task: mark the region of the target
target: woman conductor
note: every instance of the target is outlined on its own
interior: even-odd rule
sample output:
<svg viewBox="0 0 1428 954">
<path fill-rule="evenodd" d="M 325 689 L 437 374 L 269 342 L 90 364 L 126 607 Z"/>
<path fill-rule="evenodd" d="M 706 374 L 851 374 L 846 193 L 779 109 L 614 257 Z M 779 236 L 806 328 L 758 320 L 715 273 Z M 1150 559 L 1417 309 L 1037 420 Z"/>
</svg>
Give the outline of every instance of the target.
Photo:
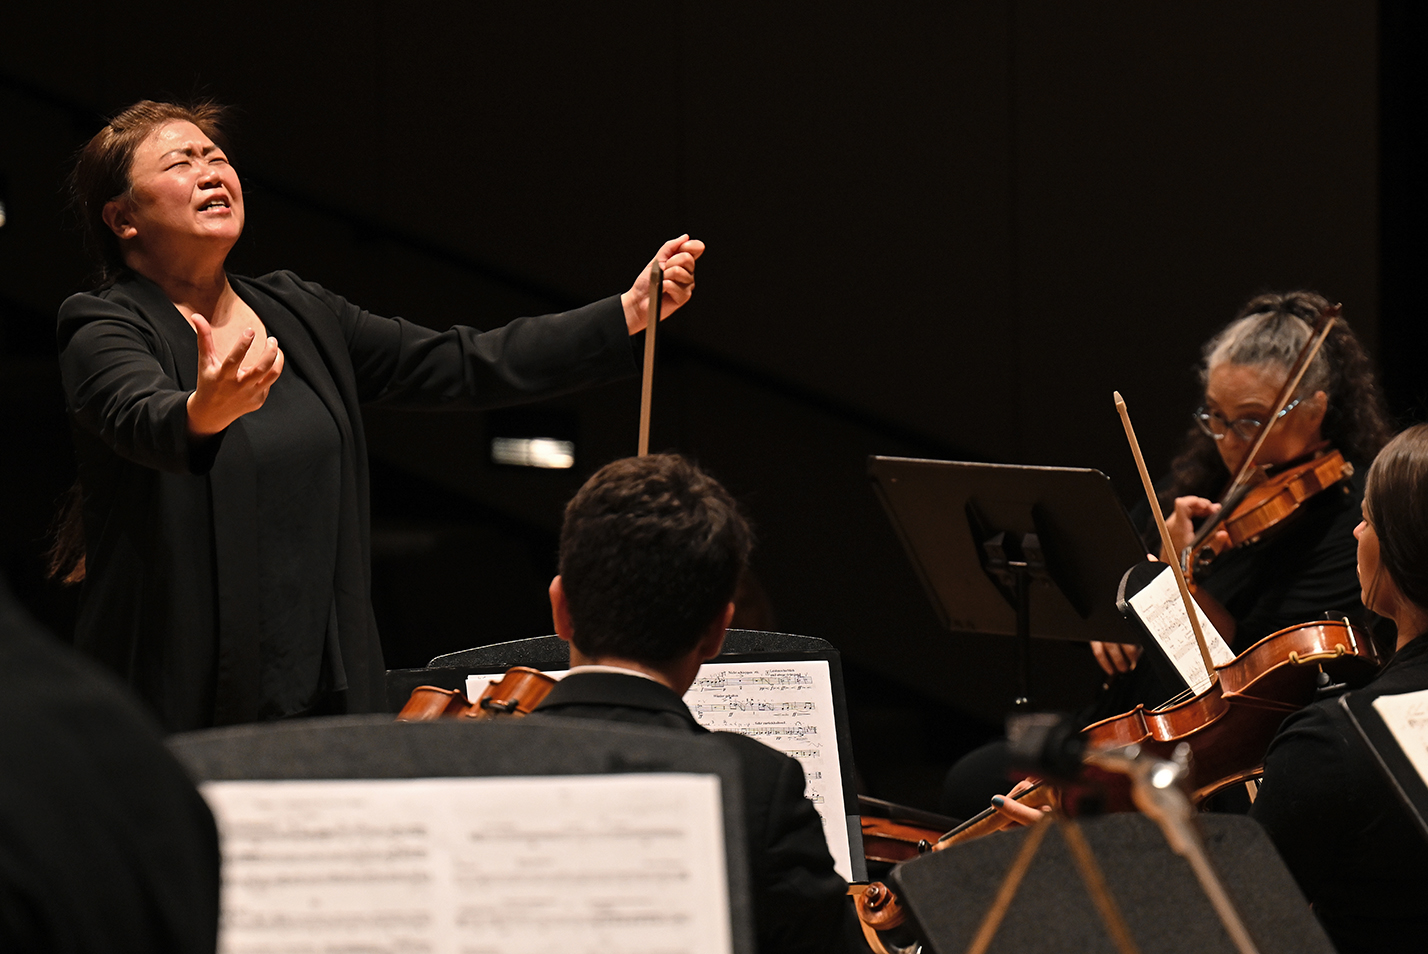
<svg viewBox="0 0 1428 954">
<path fill-rule="evenodd" d="M 121 112 L 82 149 L 71 181 L 88 240 L 105 270 L 101 288 L 64 301 L 58 319 L 61 372 L 78 455 L 82 514 L 83 589 L 75 642 L 126 678 L 171 730 L 320 713 L 371 711 L 383 707 L 384 666 L 371 604 L 367 465 L 361 408 L 368 403 L 402 407 L 485 407 L 544 397 L 621 376 L 635 369 L 627 336 L 643 329 L 650 290 L 645 272 L 627 292 L 562 314 L 520 319 L 489 333 L 458 325 L 439 333 L 399 319 L 379 317 L 287 271 L 252 279 L 227 274 L 224 262 L 245 226 L 242 186 L 224 148 L 222 107 L 143 101 Z M 663 314 L 688 301 L 702 244 L 685 236 L 664 244 L 655 257 L 664 269 Z"/>
</svg>

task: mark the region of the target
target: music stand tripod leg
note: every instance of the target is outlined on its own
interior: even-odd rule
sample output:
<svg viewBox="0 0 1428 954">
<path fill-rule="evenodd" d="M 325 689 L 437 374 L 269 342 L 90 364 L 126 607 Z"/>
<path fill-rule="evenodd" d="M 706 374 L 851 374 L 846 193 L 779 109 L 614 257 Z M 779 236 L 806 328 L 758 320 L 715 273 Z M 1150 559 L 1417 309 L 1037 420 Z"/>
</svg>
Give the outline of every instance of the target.
<svg viewBox="0 0 1428 954">
<path fill-rule="evenodd" d="M 1121 954 L 1140 954 L 1121 913 L 1110 893 L 1103 874 L 1088 843 L 1076 822 L 1059 811 L 1053 811 L 1032 828 L 1003 880 L 994 899 L 965 954 L 985 954 L 1008 910 L 1053 820 L 1057 823 L 1076 863 L 1078 872 L 1113 942 Z"/>
<path fill-rule="evenodd" d="M 1018 692 L 1013 704 L 1021 710 L 1030 707 L 1029 688 L 1029 673 L 1031 646 L 1030 617 L 1030 573 L 1026 563 L 1018 561 L 1010 563 L 1015 581 L 1017 642 Z"/>
</svg>

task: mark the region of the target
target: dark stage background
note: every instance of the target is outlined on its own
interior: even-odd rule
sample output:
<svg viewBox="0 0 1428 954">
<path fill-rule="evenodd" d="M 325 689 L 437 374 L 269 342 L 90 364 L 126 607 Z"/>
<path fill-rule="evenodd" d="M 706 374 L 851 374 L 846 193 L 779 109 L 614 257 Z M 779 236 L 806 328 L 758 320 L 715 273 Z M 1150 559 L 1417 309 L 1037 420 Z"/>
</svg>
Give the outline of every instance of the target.
<svg viewBox="0 0 1428 954">
<path fill-rule="evenodd" d="M 1014 692 L 1010 640 L 942 631 L 868 485 L 869 453 L 1100 467 L 1129 502 L 1138 485 L 1109 395 L 1126 395 L 1152 468 L 1163 468 L 1199 397 L 1193 371 L 1199 344 L 1254 292 L 1308 286 L 1345 303 L 1346 315 L 1383 362 L 1395 410 L 1407 421 L 1423 418 L 1421 264 L 1421 13 L 1405 2 L 1101 3 L 708 4 L 239 3 L 209 10 L 154 3 L 60 2 L 12 5 L 0 44 L 0 339 L 4 354 L 0 534 L 5 569 L 32 608 L 62 634 L 71 623 L 74 596 L 40 580 L 39 554 L 56 499 L 74 475 L 53 357 L 52 314 L 88 271 L 61 207 L 66 160 L 108 114 L 136 99 L 206 93 L 242 107 L 232 157 L 245 182 L 249 227 L 232 261 L 250 274 L 288 267 L 378 311 L 441 327 L 460 321 L 482 326 L 623 291 L 662 241 L 686 230 L 708 242 L 694 302 L 665 326 L 652 443 L 698 457 L 744 501 L 759 527 L 757 622 L 834 641 L 848 664 L 858 763 L 873 794 L 930 805 L 942 767 L 994 729 Z M 546 595 L 561 504 L 600 463 L 635 451 L 637 380 L 551 404 L 579 433 L 576 470 L 545 474 L 497 468 L 485 459 L 488 432 L 512 422 L 491 415 L 369 416 L 375 495 L 374 588 L 390 666 L 419 665 L 435 653 L 549 631 Z M 1099 674 L 1082 646 L 1042 643 L 1033 660 L 1033 693 L 1044 706 L 1071 706 L 1090 696 Z"/>
</svg>

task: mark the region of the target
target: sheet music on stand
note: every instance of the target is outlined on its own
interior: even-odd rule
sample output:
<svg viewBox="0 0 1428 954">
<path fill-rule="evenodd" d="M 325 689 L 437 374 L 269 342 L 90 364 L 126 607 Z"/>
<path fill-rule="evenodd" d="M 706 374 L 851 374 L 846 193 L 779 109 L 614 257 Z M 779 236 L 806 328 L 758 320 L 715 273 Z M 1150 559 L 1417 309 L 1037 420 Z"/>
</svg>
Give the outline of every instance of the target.
<svg viewBox="0 0 1428 954">
<path fill-rule="evenodd" d="M 861 844 L 861 826 L 855 805 L 847 805 L 847 793 L 855 790 L 851 780 L 851 758 L 844 758 L 846 742 L 838 732 L 831 660 L 814 653 L 806 659 L 758 658 L 764 654 L 725 655 L 704 664 L 683 700 L 699 723 L 712 731 L 730 731 L 748 735 L 798 760 L 804 770 L 807 796 L 821 816 L 825 836 L 839 875 L 850 881 L 866 879 L 862 852 L 853 852 L 854 838 Z M 499 673 L 469 675 L 466 686 L 467 698 L 476 699 Z M 567 670 L 545 670 L 559 679 Z"/>
<path fill-rule="evenodd" d="M 1150 638 L 1145 642 L 1157 648 L 1185 686 L 1197 695 L 1210 687 L 1210 675 L 1206 670 L 1173 573 L 1167 564 L 1142 561 L 1131 567 L 1122 579 L 1118 596 L 1118 605 L 1122 611 L 1136 620 Z M 1234 654 L 1199 605 L 1194 607 L 1214 665 L 1218 667 L 1233 661 Z"/>
<path fill-rule="evenodd" d="M 208 781 L 201 786 L 218 822 L 224 858 L 220 954 L 285 954 L 318 950 L 425 951 L 437 954 L 493 950 L 680 952 L 684 954 L 729 954 L 732 949 L 719 776 L 684 773 L 571 776 L 229 781 Z"/>
<path fill-rule="evenodd" d="M 1381 771 L 1415 823 L 1421 835 L 1428 840 L 1428 689 L 1400 694 L 1375 696 L 1361 692 L 1351 692 L 1339 697 L 1338 702 L 1370 749 Z"/>
</svg>

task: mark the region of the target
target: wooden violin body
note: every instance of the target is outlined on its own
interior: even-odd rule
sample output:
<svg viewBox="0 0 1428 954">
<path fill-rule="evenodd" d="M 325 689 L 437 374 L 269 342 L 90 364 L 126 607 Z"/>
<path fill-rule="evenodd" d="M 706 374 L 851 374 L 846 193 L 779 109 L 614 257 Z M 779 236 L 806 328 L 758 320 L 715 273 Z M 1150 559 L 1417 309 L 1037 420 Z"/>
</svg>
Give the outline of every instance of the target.
<svg viewBox="0 0 1428 954">
<path fill-rule="evenodd" d="M 1260 640 L 1229 663 L 1216 667 L 1219 678 L 1208 690 L 1188 700 L 1149 711 L 1141 705 L 1130 712 L 1092 724 L 1083 730 L 1090 748 L 1115 748 L 1132 744 L 1166 759 L 1182 741 L 1191 747 L 1189 782 L 1192 800 L 1197 804 L 1219 791 L 1259 775 L 1268 746 L 1285 716 L 1311 702 L 1322 682 L 1360 684 L 1371 679 L 1380 665 L 1377 653 L 1366 633 L 1344 621 L 1322 620 L 1287 628 Z M 910 858 L 927 851 L 936 851 L 1011 827 L 1014 822 L 990 808 L 938 838 L 907 843 L 913 832 L 880 833 L 879 847 L 905 851 Z M 855 908 L 866 930 L 902 923 L 904 917 L 895 898 L 880 884 L 855 897 Z M 1052 808 L 1060 798 L 1056 787 L 1040 782 L 1016 797 L 1022 805 Z M 1106 808 L 1113 811 L 1133 810 L 1123 778 L 1109 775 Z"/>
<path fill-rule="evenodd" d="M 1150 711 L 1140 706 L 1128 713 L 1095 723 L 1083 730 L 1091 747 L 1109 748 L 1135 744 L 1158 756 L 1168 757 L 1180 742 L 1191 745 L 1190 784 L 1192 798 L 1197 804 L 1220 790 L 1259 775 L 1268 745 L 1285 716 L 1311 702 L 1320 683 L 1344 682 L 1358 685 L 1372 677 L 1380 662 L 1368 635 L 1344 621 L 1323 620 L 1290 627 L 1265 637 L 1227 664 L 1215 668 L 1220 678 L 1210 689 L 1186 701 Z"/>
<path fill-rule="evenodd" d="M 397 721 L 434 721 L 441 718 L 489 719 L 504 716 L 525 716 L 539 704 L 558 680 L 534 668 L 517 666 L 508 670 L 499 681 L 489 684 L 477 702 L 470 703 L 463 692 L 432 686 L 416 687 L 397 717 Z"/>
<path fill-rule="evenodd" d="M 1226 518 L 1209 520 L 1192 543 L 1193 560 L 1189 561 L 1196 575 L 1204 575 L 1218 554 L 1209 546 L 1200 546 L 1200 541 L 1216 528 L 1224 528 L 1229 536 L 1229 549 L 1256 542 L 1267 534 L 1280 528 L 1298 513 L 1302 505 L 1317 495 L 1351 478 L 1355 469 L 1336 449 L 1314 459 L 1291 467 L 1270 477 L 1261 477 L 1247 489 Z"/>
</svg>

